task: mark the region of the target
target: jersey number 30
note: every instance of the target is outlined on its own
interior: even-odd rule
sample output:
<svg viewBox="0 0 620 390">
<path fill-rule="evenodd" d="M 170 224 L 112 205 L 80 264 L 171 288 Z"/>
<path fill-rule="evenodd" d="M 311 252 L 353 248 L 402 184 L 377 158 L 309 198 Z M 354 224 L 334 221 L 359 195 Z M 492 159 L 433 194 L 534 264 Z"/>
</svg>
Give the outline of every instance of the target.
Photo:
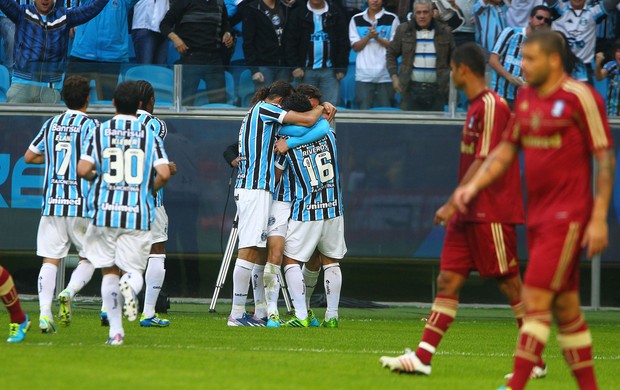
<svg viewBox="0 0 620 390">
<path fill-rule="evenodd" d="M 319 185 L 319 181 L 324 184 L 334 178 L 334 170 L 333 165 L 331 162 L 331 152 L 323 152 L 318 154 L 314 158 L 314 165 L 311 157 L 305 157 L 303 160 L 303 166 L 307 168 L 307 171 L 310 178 L 310 184 L 314 187 Z M 316 172 L 315 169 L 315 164 L 316 166 Z"/>
<path fill-rule="evenodd" d="M 144 164 L 144 151 L 140 149 L 128 149 L 124 152 L 121 148 L 111 147 L 103 150 L 102 157 L 110 160 L 108 165 L 109 169 L 103 176 L 103 180 L 108 183 L 113 184 L 119 183 L 124 180 L 126 184 L 133 185 L 138 185 L 143 182 Z"/>
</svg>

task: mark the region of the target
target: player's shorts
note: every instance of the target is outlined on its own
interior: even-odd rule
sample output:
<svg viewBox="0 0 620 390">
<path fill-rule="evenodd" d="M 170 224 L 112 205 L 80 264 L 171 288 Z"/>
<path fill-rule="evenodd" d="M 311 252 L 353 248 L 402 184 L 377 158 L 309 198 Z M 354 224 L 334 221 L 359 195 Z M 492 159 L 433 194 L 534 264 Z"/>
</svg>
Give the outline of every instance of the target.
<svg viewBox="0 0 620 390">
<path fill-rule="evenodd" d="M 155 219 L 151 226 L 151 234 L 152 244 L 166 242 L 168 239 L 168 217 L 164 206 L 155 207 Z"/>
<path fill-rule="evenodd" d="M 573 222 L 567 222 L 563 224 L 551 224 L 528 228 L 527 235 L 529 254 L 528 265 L 524 277 L 524 284 L 534 287 L 557 292 L 574 291 L 579 290 L 579 264 L 582 251 L 581 242 L 585 227 L 585 223 Z"/>
<path fill-rule="evenodd" d="M 110 267 L 115 265 L 122 270 L 144 272 L 148 259 L 151 247 L 151 232 L 144 230 L 105 227 L 101 227 L 89 224 L 85 239 L 87 243 L 85 250 L 86 256 L 95 268 L 101 268 Z"/>
<path fill-rule="evenodd" d="M 76 217 L 42 216 L 39 225 L 37 237 L 37 255 L 44 258 L 59 259 L 66 257 L 72 242 L 81 257 L 85 257 L 84 252 L 85 235 L 90 221 L 88 218 Z"/>
<path fill-rule="evenodd" d="M 238 226 L 239 248 L 257 247 L 266 248 L 268 225 L 273 197 L 269 191 L 261 190 L 235 189 L 234 193 L 239 221 Z"/>
<path fill-rule="evenodd" d="M 271 211 L 271 215 L 268 222 L 268 237 L 275 236 L 286 237 L 287 229 L 290 216 L 291 212 L 291 202 L 286 202 L 274 200 L 272 204 Z"/>
<path fill-rule="evenodd" d="M 515 225 L 498 223 L 452 221 L 448 224 L 441 256 L 440 269 L 444 271 L 451 271 L 467 277 L 471 271 L 477 270 L 483 278 L 501 278 L 519 275 L 519 267 L 517 253 L 517 239 Z"/>
<path fill-rule="evenodd" d="M 301 262 L 306 262 L 309 260 L 316 249 L 325 256 L 334 259 L 339 260 L 343 258 L 347 251 L 344 235 L 344 218 L 342 216 L 331 219 L 305 222 L 289 220 L 287 234 L 285 240 L 284 255 L 294 260 Z"/>
</svg>

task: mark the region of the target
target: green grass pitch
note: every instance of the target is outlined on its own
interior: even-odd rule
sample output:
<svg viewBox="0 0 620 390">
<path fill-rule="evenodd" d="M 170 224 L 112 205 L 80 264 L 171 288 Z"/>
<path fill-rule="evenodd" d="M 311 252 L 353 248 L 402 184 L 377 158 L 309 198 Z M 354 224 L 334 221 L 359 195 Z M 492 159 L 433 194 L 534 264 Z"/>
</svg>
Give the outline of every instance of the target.
<svg viewBox="0 0 620 390">
<path fill-rule="evenodd" d="M 126 334 L 124 346 L 106 346 L 107 328 L 100 327 L 98 305 L 80 301 L 74 306 L 74 324 L 51 335 L 38 333 L 38 307 L 34 301 L 22 304 L 34 322 L 25 342 L 13 345 L 0 342 L 0 389 L 106 389 L 123 388 L 176 389 L 194 388 L 209 389 L 382 389 L 418 388 L 425 389 L 494 389 L 504 383 L 503 376 L 511 370 L 513 350 L 516 338 L 516 326 L 509 309 L 460 309 L 456 320 L 440 346 L 434 359 L 432 376 L 424 377 L 392 373 L 380 366 L 379 357 L 383 355 L 399 355 L 405 347 L 416 347 L 424 326 L 422 318 L 428 315 L 428 309 L 407 307 L 383 309 L 341 309 L 340 329 L 258 328 L 227 328 L 226 321 L 227 306 L 220 305 L 216 314 L 208 314 L 208 306 L 199 304 L 174 304 L 167 316 L 173 324 L 167 329 L 140 328 L 138 323 L 124 322 Z M 620 389 L 620 344 L 618 335 L 620 312 L 586 312 L 595 343 L 596 371 L 601 389 Z M 577 389 L 555 341 L 553 332 L 544 355 L 550 371 L 547 378 L 530 382 L 528 389 Z M 8 335 L 8 315 L 2 310 L 0 321 Z M 319 309 L 316 314 L 322 319 L 323 310 Z"/>
</svg>

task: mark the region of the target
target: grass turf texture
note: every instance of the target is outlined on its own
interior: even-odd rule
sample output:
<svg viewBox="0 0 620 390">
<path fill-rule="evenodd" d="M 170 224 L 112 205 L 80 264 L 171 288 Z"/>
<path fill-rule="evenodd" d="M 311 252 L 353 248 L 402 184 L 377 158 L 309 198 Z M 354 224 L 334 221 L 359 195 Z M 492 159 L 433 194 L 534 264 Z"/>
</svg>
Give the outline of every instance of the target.
<svg viewBox="0 0 620 390">
<path fill-rule="evenodd" d="M 392 373 L 380 367 L 379 356 L 401 354 L 404 347 L 415 347 L 421 335 L 428 309 L 412 308 L 368 309 L 341 309 L 340 329 L 308 328 L 230 328 L 226 326 L 227 306 L 219 305 L 217 314 L 209 314 L 207 305 L 191 304 L 175 304 L 166 316 L 173 323 L 168 329 L 140 328 L 137 321 L 131 324 L 125 320 L 125 345 L 116 347 L 104 345 L 109 332 L 99 324 L 99 305 L 80 302 L 74 305 L 74 322 L 69 328 L 59 327 L 56 334 L 41 334 L 38 330 L 38 305 L 31 301 L 22 305 L 30 315 L 33 324 L 24 342 L 13 345 L 0 343 L 0 388 L 44 388 L 48 389 L 145 387 L 152 388 L 303 388 L 362 389 L 381 388 L 494 389 L 503 384 L 503 375 L 511 371 L 513 350 L 516 338 L 516 325 L 509 309 L 459 309 L 457 318 L 441 344 L 433 362 L 433 374 L 428 377 Z M 618 312 L 587 312 L 595 344 L 596 368 L 600 389 L 620 389 L 620 353 L 618 337 Z M 577 388 L 558 348 L 553 332 L 544 355 L 550 371 L 547 378 L 530 382 L 528 389 L 573 389 Z M 2 310 L 0 321 L 8 335 L 8 315 Z M 323 310 L 317 309 L 317 316 L 322 319 Z"/>
</svg>

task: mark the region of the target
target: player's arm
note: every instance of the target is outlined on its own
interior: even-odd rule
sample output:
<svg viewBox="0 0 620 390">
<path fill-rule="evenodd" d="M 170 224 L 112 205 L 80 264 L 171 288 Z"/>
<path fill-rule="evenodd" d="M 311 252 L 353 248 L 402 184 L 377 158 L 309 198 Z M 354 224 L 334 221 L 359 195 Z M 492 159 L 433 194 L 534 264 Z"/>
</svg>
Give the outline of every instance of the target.
<svg viewBox="0 0 620 390">
<path fill-rule="evenodd" d="M 517 146 L 507 141 L 502 141 L 491 153 L 478 169 L 473 177 L 464 185 L 458 187 L 455 191 L 453 196 L 453 200 L 460 212 L 467 212 L 467 206 L 471 201 L 479 192 L 487 187 L 504 174 L 518 155 L 518 150 Z"/>
<path fill-rule="evenodd" d="M 302 112 L 288 111 L 284 117 L 282 123 L 289 123 L 297 125 L 306 127 L 310 127 L 314 125 L 318 120 L 324 111 L 324 107 L 322 105 L 318 105 L 311 110 L 306 112 Z"/>
<path fill-rule="evenodd" d="M 155 165 L 154 167 L 157 173 L 154 179 L 153 184 L 153 190 L 156 191 L 165 186 L 169 180 L 171 175 L 169 164 L 167 160 L 164 162 Z"/>
<path fill-rule="evenodd" d="M 597 255 L 607 248 L 608 242 L 608 233 L 607 216 L 613 188 L 613 184 L 615 172 L 615 158 L 612 149 L 594 151 L 594 157 L 596 161 L 596 175 L 595 180 L 596 186 L 593 209 L 590 219 L 586 227 L 581 245 L 588 248 L 587 253 L 588 258 Z"/>
<path fill-rule="evenodd" d="M 88 181 L 93 181 L 97 175 L 95 168 L 95 162 L 88 159 L 81 158 L 77 166 L 77 172 L 80 177 Z"/>
<path fill-rule="evenodd" d="M 435 225 L 440 224 L 443 226 L 451 219 L 454 214 L 458 209 L 457 205 L 455 201 L 455 191 L 451 195 L 447 202 L 438 209 L 435 214 L 433 221 Z M 470 166 L 463 177 L 457 188 L 457 189 L 467 184 L 474 176 L 483 164 L 485 160 L 481 159 L 476 159 Z"/>
<path fill-rule="evenodd" d="M 279 134 L 290 138 L 282 138 L 276 142 L 274 149 L 279 155 L 283 155 L 287 153 L 289 149 L 295 148 L 301 145 L 307 144 L 318 140 L 324 137 L 329 133 L 331 126 L 327 120 L 321 118 L 315 125 L 310 128 L 292 125 L 283 126 L 280 130 Z"/>
<path fill-rule="evenodd" d="M 26 152 L 24 156 L 24 161 L 28 164 L 42 164 L 45 162 L 45 158 L 43 154 L 42 153 L 38 153 L 38 149 L 36 152 L 34 151 L 32 145 Z"/>
</svg>

